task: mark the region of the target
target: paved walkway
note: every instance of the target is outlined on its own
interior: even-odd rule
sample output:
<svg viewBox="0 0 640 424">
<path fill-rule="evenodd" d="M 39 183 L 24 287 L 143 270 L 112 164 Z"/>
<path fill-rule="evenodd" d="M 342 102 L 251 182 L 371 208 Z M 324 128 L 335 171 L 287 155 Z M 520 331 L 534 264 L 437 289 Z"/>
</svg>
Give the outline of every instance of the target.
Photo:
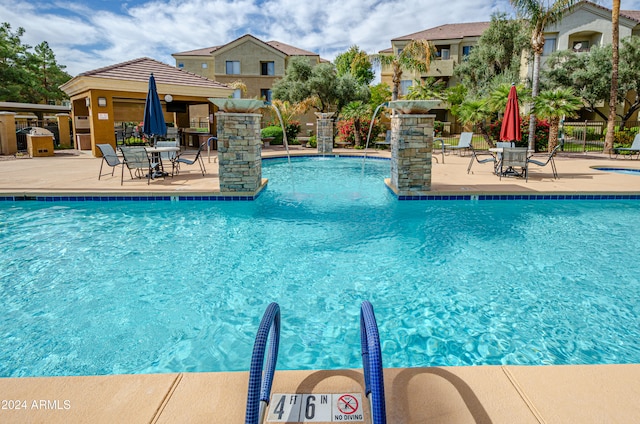
<svg viewBox="0 0 640 424">
<path fill-rule="evenodd" d="M 494 366 L 393 369 L 384 369 L 387 423 L 640 423 L 640 364 L 623 365 L 571 366 Z M 195 373 L 39 378 L 0 378 L 0 423 L 243 423 L 244 419 L 248 372 L 229 373 Z M 215 193 L 219 190 L 217 162 L 205 158 L 207 173 L 203 178 L 197 166 L 185 167 L 178 177 L 151 181 L 126 179 L 121 187 L 119 175 L 97 178 L 101 159 L 92 158 L 87 152 L 64 152 L 50 158 L 0 160 L 0 194 L 116 193 L 142 195 L 154 194 Z M 438 155 L 440 162 L 433 165 L 432 190 L 439 193 L 640 193 L 640 176 L 594 171 L 593 166 L 640 168 L 640 161 L 613 160 L 601 155 L 571 157 L 561 156 L 556 160 L 560 179 L 553 180 L 550 168 L 532 167 L 529 182 L 512 178 L 500 180 L 494 175 L 490 164 L 474 164 L 472 174 L 465 173 L 470 158 L 450 155 L 443 158 Z M 352 394 L 364 396 L 364 384 L 361 370 L 332 370 L 328 371 L 276 371 L 272 394 Z M 362 399 L 363 418 L 354 422 L 371 422 L 366 400 Z M 263 151 L 264 156 L 283 154 L 283 149 L 274 147 Z M 336 153 L 362 155 L 362 151 L 338 149 Z M 292 154 L 308 154 L 315 150 L 292 148 Z M 371 151 L 371 155 L 388 157 L 389 151 Z"/>
</svg>

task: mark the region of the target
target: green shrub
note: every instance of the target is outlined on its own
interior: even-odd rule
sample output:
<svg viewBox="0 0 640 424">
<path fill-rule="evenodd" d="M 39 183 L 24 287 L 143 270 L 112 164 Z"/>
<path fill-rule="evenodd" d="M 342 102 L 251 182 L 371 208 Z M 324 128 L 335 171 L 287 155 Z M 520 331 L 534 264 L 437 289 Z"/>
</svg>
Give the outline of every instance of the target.
<svg viewBox="0 0 640 424">
<path fill-rule="evenodd" d="M 274 139 L 270 141 L 270 145 L 283 145 L 283 132 L 281 126 L 270 126 L 262 129 L 261 132 L 261 138 L 273 137 Z"/>
<path fill-rule="evenodd" d="M 309 146 L 312 148 L 316 148 L 317 146 L 317 137 L 316 135 L 312 135 L 309 140 Z"/>
<path fill-rule="evenodd" d="M 297 121 L 291 120 L 286 126 L 286 134 L 288 142 L 291 142 L 297 138 L 297 136 L 301 130 L 301 126 L 299 121 Z"/>
<path fill-rule="evenodd" d="M 636 133 L 626 129 L 614 133 L 614 145 L 617 147 L 630 147 L 632 143 Z"/>
<path fill-rule="evenodd" d="M 355 144 L 355 134 L 354 119 L 340 120 L 337 124 L 338 133 L 343 141 Z M 360 129 L 359 133 L 360 137 L 360 146 L 353 146 L 356 147 L 363 147 L 366 143 L 370 125 L 370 119 L 360 119 Z M 386 127 L 377 120 L 375 119 L 372 131 L 370 143 L 380 134 L 386 131 Z"/>
<path fill-rule="evenodd" d="M 535 136 L 535 152 L 544 152 L 548 150 L 549 136 L 549 130 L 550 124 L 545 120 L 538 120 L 537 122 Z M 521 126 L 522 142 L 516 142 L 516 147 L 528 147 L 529 125 L 529 119 L 523 119 Z"/>
<path fill-rule="evenodd" d="M 440 121 L 435 121 L 434 124 L 434 133 L 436 137 L 442 136 L 443 135 L 444 127 L 444 123 Z"/>
</svg>

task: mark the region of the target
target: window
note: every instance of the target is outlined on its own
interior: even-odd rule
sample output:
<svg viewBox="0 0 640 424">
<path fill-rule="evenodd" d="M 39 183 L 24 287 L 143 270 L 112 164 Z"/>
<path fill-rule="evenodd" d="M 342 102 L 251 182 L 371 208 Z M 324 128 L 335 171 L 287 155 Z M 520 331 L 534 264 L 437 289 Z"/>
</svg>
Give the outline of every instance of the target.
<svg viewBox="0 0 640 424">
<path fill-rule="evenodd" d="M 464 57 L 466 57 L 470 55 L 471 51 L 473 48 L 473 46 L 463 46 L 462 50 L 463 56 Z"/>
<path fill-rule="evenodd" d="M 549 37 L 545 38 L 545 43 L 543 49 L 543 56 L 549 55 L 552 53 L 556 50 L 556 38 L 554 37 Z"/>
<path fill-rule="evenodd" d="M 240 61 L 226 61 L 226 74 L 231 75 L 235 75 L 240 74 Z"/>
<path fill-rule="evenodd" d="M 590 45 L 588 40 L 582 40 L 580 41 L 574 41 L 573 44 L 573 50 L 576 52 L 588 52 L 590 49 Z"/>
<path fill-rule="evenodd" d="M 442 59 L 442 60 L 446 60 L 450 58 L 450 46 L 448 45 L 444 45 L 442 46 L 436 46 L 436 57 Z"/>
<path fill-rule="evenodd" d="M 402 80 L 400 86 L 400 95 L 404 95 L 408 94 L 409 88 L 410 87 L 412 86 L 413 81 L 411 80 Z"/>
<path fill-rule="evenodd" d="M 260 95 L 265 101 L 270 102 L 271 102 L 272 98 L 272 94 L 271 89 L 261 89 L 260 91 Z"/>
<path fill-rule="evenodd" d="M 177 67 L 181 69 L 184 68 L 184 62 L 178 62 L 178 63 Z"/>
<path fill-rule="evenodd" d="M 273 61 L 268 61 L 270 62 L 261 62 L 261 75 L 266 76 L 271 76 L 275 75 L 275 65 Z"/>
<path fill-rule="evenodd" d="M 241 89 L 235 89 L 232 95 L 232 98 L 236 99 L 240 99 L 241 97 Z"/>
<path fill-rule="evenodd" d="M 201 65 L 202 69 L 206 69 L 208 68 L 208 64 L 206 63 L 201 63 Z"/>
</svg>

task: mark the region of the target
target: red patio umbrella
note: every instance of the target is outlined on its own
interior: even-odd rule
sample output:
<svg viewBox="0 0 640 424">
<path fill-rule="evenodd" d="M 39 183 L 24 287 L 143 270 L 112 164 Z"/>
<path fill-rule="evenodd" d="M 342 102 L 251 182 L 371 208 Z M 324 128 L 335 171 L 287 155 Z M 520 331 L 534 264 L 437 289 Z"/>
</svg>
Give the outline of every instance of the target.
<svg viewBox="0 0 640 424">
<path fill-rule="evenodd" d="M 515 84 L 512 84 L 509 93 L 506 107 L 501 127 L 500 136 L 500 140 L 511 142 L 519 141 L 522 139 L 521 130 L 521 120 L 519 110 L 519 106 Z"/>
</svg>

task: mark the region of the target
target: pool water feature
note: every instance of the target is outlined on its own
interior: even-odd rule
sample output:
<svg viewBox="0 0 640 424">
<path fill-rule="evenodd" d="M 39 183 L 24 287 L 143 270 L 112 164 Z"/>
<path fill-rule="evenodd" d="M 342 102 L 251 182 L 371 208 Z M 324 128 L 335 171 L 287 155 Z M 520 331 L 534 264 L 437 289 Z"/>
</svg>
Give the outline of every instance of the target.
<svg viewBox="0 0 640 424">
<path fill-rule="evenodd" d="M 376 310 L 385 367 L 443 366 L 494 364 L 587 364 L 640 362 L 640 231 L 633 223 L 640 212 L 639 201 L 438 201 L 398 202 L 381 181 L 389 175 L 389 161 L 369 159 L 362 174 L 360 158 L 329 158 L 264 160 L 263 166 L 270 185 L 255 202 L 0 202 L 0 311 L 0 376 L 91 375 L 127 373 L 194 372 L 248 370 L 256 330 L 266 306 L 276 300 L 283 314 L 278 369 L 360 368 L 359 310 L 362 300 L 370 300 Z"/>
</svg>

